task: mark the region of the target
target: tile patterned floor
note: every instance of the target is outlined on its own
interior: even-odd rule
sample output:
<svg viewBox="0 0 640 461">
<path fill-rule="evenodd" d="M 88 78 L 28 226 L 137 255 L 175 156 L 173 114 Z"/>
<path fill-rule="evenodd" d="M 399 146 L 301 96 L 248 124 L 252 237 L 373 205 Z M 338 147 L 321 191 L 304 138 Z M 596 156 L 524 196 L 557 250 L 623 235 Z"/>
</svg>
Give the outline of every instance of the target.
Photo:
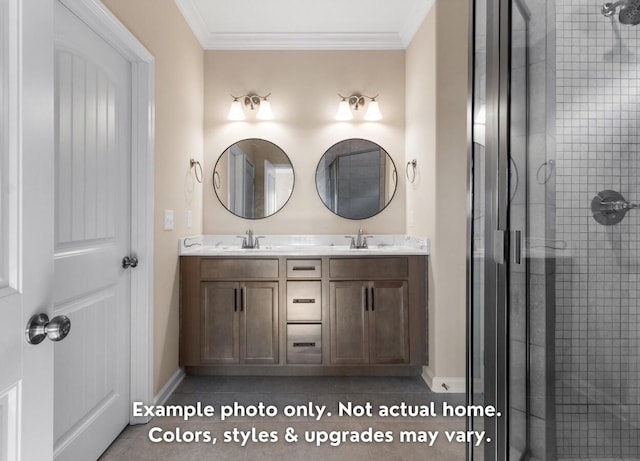
<svg viewBox="0 0 640 461">
<path fill-rule="evenodd" d="M 376 411 L 382 405 L 397 405 L 404 401 L 407 405 L 426 405 L 433 401 L 439 415 L 443 401 L 456 406 L 464 404 L 464 396 L 460 394 L 435 394 L 417 377 L 186 377 L 166 405 L 213 405 L 217 413 L 222 405 L 257 405 L 261 403 L 278 407 L 278 415 L 273 417 L 234 417 L 221 421 L 218 413 L 211 418 L 193 417 L 186 422 L 178 417 L 157 417 L 145 425 L 127 427 L 102 456 L 99 461 L 222 460 L 226 461 L 247 460 L 287 460 L 411 461 L 415 460 L 462 461 L 465 457 L 465 444 L 447 442 L 443 431 L 465 430 L 465 419 L 449 417 L 380 417 Z M 391 432 L 393 442 L 345 442 L 334 448 L 328 441 L 319 447 L 304 440 L 305 432 L 323 431 L 329 433 L 336 431 L 352 431 L 360 434 L 370 428 L 374 431 Z M 154 443 L 149 440 L 149 430 L 157 426 L 164 431 L 209 431 L 218 443 Z M 243 447 L 239 443 L 223 441 L 223 432 L 236 429 L 240 431 L 258 431 L 277 432 L 278 442 L 253 443 L 249 442 Z M 318 421 L 313 417 L 296 416 L 288 417 L 283 414 L 285 407 L 292 405 L 308 405 L 309 401 L 316 405 L 326 405 L 331 417 L 324 416 Z M 400 431 L 441 431 L 435 443 L 430 448 L 427 443 L 402 443 L 398 440 Z M 373 410 L 372 417 L 338 416 L 339 402 L 363 405 L 370 402 Z M 285 442 L 284 437 L 287 428 L 292 428 L 300 438 L 296 443 Z"/>
</svg>

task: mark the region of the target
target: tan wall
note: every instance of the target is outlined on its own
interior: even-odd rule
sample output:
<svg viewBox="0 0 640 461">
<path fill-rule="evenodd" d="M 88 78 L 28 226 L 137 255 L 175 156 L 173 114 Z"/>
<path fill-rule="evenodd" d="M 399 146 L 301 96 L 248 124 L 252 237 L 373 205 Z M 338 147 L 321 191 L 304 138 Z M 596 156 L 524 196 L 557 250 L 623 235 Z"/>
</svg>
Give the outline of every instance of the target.
<svg viewBox="0 0 640 461">
<path fill-rule="evenodd" d="M 203 114 L 203 52 L 173 0 L 102 0 L 105 4 L 155 57 L 155 133 L 154 170 L 155 178 L 154 287 L 154 394 L 158 392 L 178 368 L 179 337 L 178 272 L 177 239 L 182 236 L 199 233 L 202 229 L 202 186 L 196 183 L 189 167 L 189 160 L 192 156 L 202 162 L 203 142 L 202 120 Z M 175 231 L 163 231 L 163 213 L 165 209 L 175 210 Z M 193 214 L 192 228 L 187 228 L 186 214 L 189 209 Z"/>
<path fill-rule="evenodd" d="M 250 226 L 258 233 L 352 233 L 360 226 L 372 233 L 407 233 L 431 237 L 430 280 L 430 368 L 435 376 L 464 377 L 466 174 L 467 0 L 447 0 L 447 8 L 435 6 L 406 52 L 400 51 L 213 51 L 203 52 L 172 0 L 103 0 L 106 4 L 155 57 L 156 122 L 155 127 L 155 234 L 154 387 L 156 394 L 178 368 L 178 304 L 177 237 L 200 233 L 240 233 Z M 339 140 L 353 137 L 368 138 L 386 148 L 393 159 L 399 172 L 398 191 L 390 206 L 380 215 L 364 221 L 343 220 L 326 210 L 315 190 L 315 168 L 324 151 Z M 249 137 L 265 138 L 279 145 L 290 156 L 296 173 L 293 197 L 284 209 L 273 217 L 254 221 L 239 219 L 221 207 L 213 190 L 211 176 L 216 159 L 231 143 Z M 229 93 L 240 94 L 248 92 L 272 93 L 271 100 L 276 119 L 271 122 L 257 122 L 249 112 L 247 122 L 227 122 L 226 115 L 231 101 Z M 353 122 L 334 122 L 339 93 L 378 94 L 384 120 L 373 123 L 362 122 L 361 113 Z M 187 161 L 192 157 L 204 161 L 204 187 L 194 183 Z M 418 158 L 418 178 L 414 185 L 407 185 L 404 170 L 407 161 Z M 175 231 L 162 231 L 164 209 L 175 210 Z M 186 229 L 186 210 L 193 211 L 193 226 Z"/>
<path fill-rule="evenodd" d="M 414 37 L 406 52 L 407 100 L 405 165 L 413 159 L 417 160 L 414 184 L 408 183 L 407 190 L 407 234 L 429 237 L 432 255 L 429 260 L 429 333 L 428 338 L 431 364 L 435 363 L 435 333 L 433 329 L 435 322 L 436 288 L 434 284 L 434 253 L 436 253 L 436 185 L 437 173 L 436 150 L 437 146 L 436 131 L 436 63 L 437 59 L 436 24 L 436 12 L 435 7 L 431 11 Z M 421 214 L 412 210 L 422 210 Z"/>
<path fill-rule="evenodd" d="M 313 233 L 353 233 L 361 227 L 372 233 L 405 233 L 404 131 L 405 127 L 405 51 L 206 51 L 205 56 L 205 109 L 204 122 L 205 142 L 204 233 L 240 234 L 250 227 L 258 233 L 278 234 Z M 315 172 L 318 161 L 326 150 L 338 141 L 354 137 L 368 138 L 386 149 L 398 168 L 399 186 L 395 197 L 385 211 L 372 218 L 361 221 L 347 220 L 334 215 L 322 203 L 315 188 Z M 263 138 L 280 146 L 291 159 L 295 173 L 295 185 L 292 198 L 280 212 L 265 219 L 249 221 L 236 217 L 222 207 L 215 195 L 211 178 L 216 160 L 229 145 L 242 139 L 252 137 Z M 381 122 L 363 122 L 361 113 L 351 122 L 335 122 L 335 116 L 339 101 L 337 93 L 345 95 L 358 92 L 373 96 L 377 95 L 384 118 Z M 226 118 L 231 101 L 230 93 L 238 96 L 247 92 L 272 93 L 270 99 L 276 120 L 267 122 L 256 121 L 255 114 L 247 111 L 247 121 L 230 123 Z"/>
<path fill-rule="evenodd" d="M 431 240 L 429 295 L 429 372 L 433 377 L 450 378 L 464 378 L 465 374 L 466 262 L 467 162 L 467 134 L 468 30 L 468 0 L 439 0 L 429 14 L 407 50 L 407 102 L 406 163 L 414 158 L 418 160 L 417 180 L 407 189 L 407 233 L 428 236 Z"/>
</svg>

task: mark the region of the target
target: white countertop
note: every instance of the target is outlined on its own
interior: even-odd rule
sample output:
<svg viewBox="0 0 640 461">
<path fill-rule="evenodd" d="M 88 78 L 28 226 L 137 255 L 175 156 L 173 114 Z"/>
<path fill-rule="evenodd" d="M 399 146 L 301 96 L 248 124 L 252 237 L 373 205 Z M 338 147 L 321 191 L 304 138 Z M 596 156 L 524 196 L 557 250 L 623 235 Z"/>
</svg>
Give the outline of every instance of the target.
<svg viewBox="0 0 640 461">
<path fill-rule="evenodd" d="M 179 256 L 330 256 L 381 255 L 429 255 L 429 240 L 425 238 L 415 237 L 405 235 L 373 234 L 368 239 L 368 249 L 349 249 L 349 240 L 343 235 L 266 235 L 260 239 L 260 248 L 254 249 L 241 249 L 242 239 L 235 235 L 198 235 L 179 239 Z"/>
</svg>

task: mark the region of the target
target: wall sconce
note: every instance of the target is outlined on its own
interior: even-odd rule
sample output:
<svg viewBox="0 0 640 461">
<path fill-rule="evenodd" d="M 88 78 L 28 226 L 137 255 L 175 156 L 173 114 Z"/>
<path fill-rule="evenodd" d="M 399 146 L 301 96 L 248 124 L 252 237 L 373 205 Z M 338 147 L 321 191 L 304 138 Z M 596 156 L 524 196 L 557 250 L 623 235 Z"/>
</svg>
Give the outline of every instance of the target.
<svg viewBox="0 0 640 461">
<path fill-rule="evenodd" d="M 380 111 L 379 105 L 376 99 L 378 95 L 372 97 L 364 95 L 354 94 L 347 97 L 337 94 L 341 99 L 336 117 L 336 120 L 341 121 L 348 121 L 353 119 L 353 111 L 357 111 L 360 107 L 365 105 L 366 99 L 368 99 L 367 110 L 365 114 L 364 119 L 368 121 L 377 121 L 382 119 L 382 115 Z"/>
<path fill-rule="evenodd" d="M 257 109 L 256 118 L 260 120 L 273 120 L 274 118 L 270 103 L 267 99 L 271 93 L 264 96 L 260 96 L 256 94 L 250 93 L 250 94 L 239 96 L 238 97 L 231 95 L 233 99 L 230 108 L 227 119 L 231 121 L 241 121 L 246 119 L 242 103 L 252 111 Z"/>
</svg>

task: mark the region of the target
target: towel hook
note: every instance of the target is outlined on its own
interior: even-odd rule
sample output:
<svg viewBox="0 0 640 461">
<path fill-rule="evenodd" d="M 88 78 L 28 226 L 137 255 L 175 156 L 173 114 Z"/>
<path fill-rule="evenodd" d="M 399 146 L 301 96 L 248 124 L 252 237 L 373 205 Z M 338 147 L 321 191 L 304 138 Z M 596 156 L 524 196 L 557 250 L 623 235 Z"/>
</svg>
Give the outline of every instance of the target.
<svg viewBox="0 0 640 461">
<path fill-rule="evenodd" d="M 536 173 L 536 179 L 538 183 L 542 185 L 547 184 L 553 174 L 553 171 L 555 164 L 554 160 L 548 160 L 541 164 L 538 169 Z M 543 179 L 541 179 L 541 172 L 545 169 L 544 174 L 545 172 Z"/>
<path fill-rule="evenodd" d="M 194 169 L 195 176 L 198 183 L 202 183 L 203 177 L 203 169 L 201 163 L 192 158 L 190 160 L 190 168 Z"/>
<path fill-rule="evenodd" d="M 414 159 L 407 163 L 406 168 L 406 176 L 409 182 L 413 184 L 415 182 L 416 176 L 417 161 L 418 160 Z M 410 172 L 410 166 L 413 173 L 411 176 Z"/>
</svg>

